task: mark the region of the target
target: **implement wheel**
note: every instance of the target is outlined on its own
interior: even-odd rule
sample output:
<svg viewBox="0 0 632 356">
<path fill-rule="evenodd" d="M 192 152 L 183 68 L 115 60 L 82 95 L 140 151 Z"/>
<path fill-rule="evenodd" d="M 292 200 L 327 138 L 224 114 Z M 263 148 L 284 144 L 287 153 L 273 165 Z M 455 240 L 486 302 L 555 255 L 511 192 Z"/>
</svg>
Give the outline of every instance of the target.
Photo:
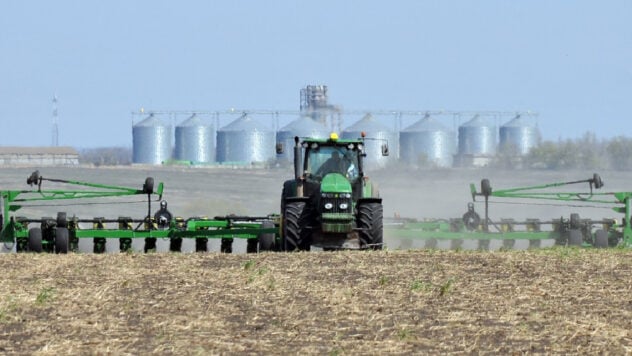
<svg viewBox="0 0 632 356">
<path fill-rule="evenodd" d="M 577 229 L 571 229 L 569 231 L 568 246 L 581 246 L 583 242 L 583 238 L 581 230 Z"/>
<path fill-rule="evenodd" d="M 29 230 L 28 243 L 28 251 L 33 252 L 40 253 L 43 251 L 42 242 L 42 233 L 41 228 L 33 228 Z"/>
<path fill-rule="evenodd" d="M 357 225 L 359 229 L 360 243 L 360 247 L 365 249 L 369 248 L 375 250 L 381 250 L 383 247 L 383 207 L 381 203 L 373 202 L 363 203 L 358 204 L 358 212 Z"/>
<path fill-rule="evenodd" d="M 576 213 L 572 213 L 570 216 L 570 229 L 579 229 L 581 224 L 581 222 L 579 214 Z"/>
<path fill-rule="evenodd" d="M 594 238 L 594 247 L 597 248 L 607 248 L 608 246 L 608 232 L 602 229 L 598 229 L 600 230 L 596 230 Z"/>
<path fill-rule="evenodd" d="M 275 250 L 275 233 L 263 233 L 258 235 L 259 250 L 260 252 L 267 251 L 271 251 Z M 274 228 L 275 226 L 273 222 L 269 221 L 263 221 L 261 228 Z"/>
<path fill-rule="evenodd" d="M 59 254 L 67 254 L 69 250 L 69 232 L 67 228 L 62 227 L 58 227 L 56 230 L 55 243 L 55 252 Z"/>
</svg>

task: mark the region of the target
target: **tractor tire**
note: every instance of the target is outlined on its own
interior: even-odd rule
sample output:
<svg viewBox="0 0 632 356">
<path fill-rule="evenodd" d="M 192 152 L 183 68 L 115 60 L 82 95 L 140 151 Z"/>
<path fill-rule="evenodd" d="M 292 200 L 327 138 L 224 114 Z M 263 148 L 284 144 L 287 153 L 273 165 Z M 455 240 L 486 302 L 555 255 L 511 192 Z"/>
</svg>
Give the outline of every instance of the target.
<svg viewBox="0 0 632 356">
<path fill-rule="evenodd" d="M 311 243 L 309 238 L 303 228 L 307 225 L 304 224 L 304 217 L 306 206 L 306 202 L 302 201 L 291 201 L 285 203 L 285 208 L 283 212 L 283 251 L 294 251 L 309 250 Z"/>
<path fill-rule="evenodd" d="M 607 248 L 608 246 L 608 232 L 602 229 L 600 229 L 595 231 L 594 242 L 593 246 L 596 248 Z"/>
<path fill-rule="evenodd" d="M 69 250 L 69 232 L 67 228 L 61 227 L 56 227 L 55 246 L 55 252 L 58 254 L 67 254 Z"/>
<path fill-rule="evenodd" d="M 258 235 L 259 252 L 270 251 L 274 251 L 276 246 L 275 239 L 275 233 L 263 233 Z M 270 221 L 263 221 L 261 228 L 274 228 L 274 223 Z"/>
<path fill-rule="evenodd" d="M 581 246 L 583 242 L 583 237 L 580 229 L 570 229 L 569 232 L 568 242 L 568 246 Z"/>
<path fill-rule="evenodd" d="M 37 253 L 41 253 L 43 251 L 42 242 L 42 232 L 40 228 L 33 228 L 29 230 L 28 243 L 28 251 Z"/>
<path fill-rule="evenodd" d="M 360 244 L 360 248 L 365 249 L 381 250 L 383 247 L 383 207 L 381 203 L 373 202 L 363 203 L 358 204 L 358 210 L 357 227 L 359 228 Z"/>
</svg>

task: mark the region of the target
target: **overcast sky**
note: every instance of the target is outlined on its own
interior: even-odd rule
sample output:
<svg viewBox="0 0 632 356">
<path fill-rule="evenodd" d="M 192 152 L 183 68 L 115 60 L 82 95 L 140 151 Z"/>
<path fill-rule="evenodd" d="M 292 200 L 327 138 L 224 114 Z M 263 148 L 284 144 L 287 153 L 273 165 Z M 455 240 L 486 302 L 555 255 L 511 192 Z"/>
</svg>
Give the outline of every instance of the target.
<svg viewBox="0 0 632 356">
<path fill-rule="evenodd" d="M 538 111 L 537 121 L 545 139 L 575 138 L 590 130 L 600 138 L 632 134 L 632 1 L 505 1 L 421 1 L 267 1 L 78 1 L 45 1 L 7 0 L 0 2 L 0 145 L 40 146 L 51 145 L 52 97 L 58 95 L 59 143 L 77 148 L 132 145 L 132 110 L 225 110 L 231 108 L 285 110 L 299 110 L 299 90 L 307 84 L 327 84 L 330 102 L 349 110 L 463 110 Z M 351 124 L 357 117 L 344 117 L 345 124 Z M 450 125 L 452 118 L 440 118 Z"/>
</svg>

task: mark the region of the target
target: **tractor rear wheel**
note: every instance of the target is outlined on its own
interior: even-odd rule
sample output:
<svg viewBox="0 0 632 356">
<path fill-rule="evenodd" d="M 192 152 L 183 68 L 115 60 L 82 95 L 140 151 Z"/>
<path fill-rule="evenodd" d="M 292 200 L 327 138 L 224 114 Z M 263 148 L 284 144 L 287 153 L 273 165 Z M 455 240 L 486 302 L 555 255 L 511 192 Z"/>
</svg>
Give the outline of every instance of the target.
<svg viewBox="0 0 632 356">
<path fill-rule="evenodd" d="M 285 203 L 283 214 L 283 251 L 309 250 L 311 244 L 304 228 L 305 227 L 303 214 L 306 208 L 306 202 L 302 201 L 291 201 Z"/>
<path fill-rule="evenodd" d="M 581 230 L 577 229 L 570 229 L 569 232 L 568 245 L 571 246 L 581 246 L 583 242 L 583 238 Z"/>
<path fill-rule="evenodd" d="M 381 250 L 383 246 L 383 207 L 381 203 L 373 202 L 363 203 L 358 204 L 358 216 L 357 225 L 359 229 L 360 243 L 361 248 L 370 248 L 376 250 Z"/>
<path fill-rule="evenodd" d="M 608 232 L 602 229 L 598 229 L 600 230 L 596 230 L 594 240 L 594 247 L 597 248 L 607 248 L 608 246 Z"/>
<path fill-rule="evenodd" d="M 67 254 L 69 250 L 69 233 L 68 228 L 63 227 L 59 227 L 56 229 L 55 244 L 55 252 L 59 254 Z"/>
<path fill-rule="evenodd" d="M 43 251 L 42 242 L 42 232 L 40 228 L 33 228 L 29 230 L 28 243 L 28 251 L 33 252 L 40 253 Z"/>
</svg>

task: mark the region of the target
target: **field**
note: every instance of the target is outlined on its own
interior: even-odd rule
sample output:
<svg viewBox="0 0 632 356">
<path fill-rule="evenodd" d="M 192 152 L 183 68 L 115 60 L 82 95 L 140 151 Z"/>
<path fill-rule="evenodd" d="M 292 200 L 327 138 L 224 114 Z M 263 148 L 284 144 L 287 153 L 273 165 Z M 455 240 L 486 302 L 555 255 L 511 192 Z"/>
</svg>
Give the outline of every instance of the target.
<svg viewBox="0 0 632 356">
<path fill-rule="evenodd" d="M 485 252 L 471 251 L 403 250 L 401 243 L 386 236 L 387 250 L 376 252 L 337 252 L 237 254 L 202 253 L 111 253 L 100 255 L 82 253 L 66 255 L 0 254 L 0 353 L 41 354 L 74 353 L 148 354 L 353 354 L 468 353 L 624 354 L 632 352 L 632 297 L 629 277 L 632 273 L 632 252 L 624 249 L 590 250 L 559 248 L 538 250 Z M 289 176 L 286 170 L 206 169 L 135 167 L 130 169 L 58 168 L 41 170 L 42 176 L 140 187 L 147 175 L 165 183 L 165 197 L 173 214 L 186 217 L 234 214 L 262 215 L 278 212 L 281 182 Z M 497 172 L 481 170 L 376 172 L 373 177 L 379 182 L 386 216 L 445 218 L 461 216 L 470 200 L 468 183 L 488 177 L 494 186 L 505 187 L 589 178 L 593 172 Z M 17 212 L 30 217 L 53 216 L 60 210 L 83 218 L 127 216 L 142 218 L 146 212 L 146 201 L 129 199 L 122 203 L 104 201 L 31 206 Z M 572 211 L 591 218 L 619 217 L 610 210 L 577 206 L 494 206 L 494 217 L 537 218 L 568 217 Z M 7 189 L 26 189 L 25 180 L 33 168 L 0 169 L 0 185 Z M 608 191 L 629 190 L 630 174 L 601 173 Z"/>
<path fill-rule="evenodd" d="M 570 249 L 500 252 L 416 251 L 280 253 L 223 255 L 217 254 L 94 254 L 56 255 L 4 254 L 0 260 L 3 278 L 0 288 L 0 353 L 74 354 L 99 353 L 124 354 L 166 353 L 183 354 L 328 354 L 491 353 L 495 354 L 540 353 L 624 354 L 632 351 L 632 301 L 629 280 L 632 270 L 632 253 L 624 250 L 596 251 Z"/>
</svg>

